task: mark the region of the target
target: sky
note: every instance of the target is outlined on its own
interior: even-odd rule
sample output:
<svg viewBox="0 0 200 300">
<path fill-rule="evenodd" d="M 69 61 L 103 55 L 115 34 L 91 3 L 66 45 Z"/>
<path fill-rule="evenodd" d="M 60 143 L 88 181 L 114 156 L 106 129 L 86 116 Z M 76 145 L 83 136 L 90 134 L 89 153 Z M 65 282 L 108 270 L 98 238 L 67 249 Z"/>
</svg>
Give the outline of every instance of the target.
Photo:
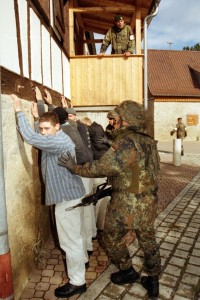
<svg viewBox="0 0 200 300">
<path fill-rule="evenodd" d="M 148 28 L 147 33 L 147 44 L 149 49 L 172 50 L 182 50 L 186 46 L 191 47 L 200 42 L 200 0 L 161 0 L 158 13 L 152 20 Z M 97 45 L 97 53 L 99 53 L 100 44 Z M 97 38 L 103 38 L 103 36 L 97 35 L 96 39 Z M 110 48 L 109 48 L 106 53 L 110 53 Z"/>
<path fill-rule="evenodd" d="M 151 22 L 147 32 L 148 40 L 148 49 L 163 49 L 182 50 L 184 46 L 192 46 L 200 42 L 200 0 L 161 0 L 158 13 Z"/>
</svg>

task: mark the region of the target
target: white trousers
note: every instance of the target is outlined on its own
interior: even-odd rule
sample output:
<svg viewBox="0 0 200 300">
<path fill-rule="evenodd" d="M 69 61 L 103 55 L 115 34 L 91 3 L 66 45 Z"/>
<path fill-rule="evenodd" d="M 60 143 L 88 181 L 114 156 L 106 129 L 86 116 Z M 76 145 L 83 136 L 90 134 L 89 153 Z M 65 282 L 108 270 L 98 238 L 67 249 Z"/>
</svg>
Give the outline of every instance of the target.
<svg viewBox="0 0 200 300">
<path fill-rule="evenodd" d="M 91 251 L 93 251 L 93 248 L 92 237 L 95 237 L 97 233 L 96 225 L 96 221 L 95 214 L 94 205 L 90 204 L 92 205 L 86 206 L 85 205 L 83 209 L 84 215 L 84 230 L 86 241 L 86 250 Z M 93 178 L 89 178 L 81 177 L 83 184 L 85 188 L 85 196 L 91 195 L 93 192 L 93 186 L 94 180 Z"/>
<path fill-rule="evenodd" d="M 75 199 L 77 200 L 66 201 L 55 206 L 55 215 L 58 235 L 60 246 L 66 253 L 66 259 L 67 269 L 69 280 L 71 284 L 79 286 L 85 284 L 85 255 L 83 241 L 83 234 L 82 230 L 83 226 L 82 224 L 83 216 L 83 208 L 81 207 L 76 208 L 70 211 L 65 211 L 65 209 L 75 205 L 81 202 L 81 199 Z"/>
</svg>

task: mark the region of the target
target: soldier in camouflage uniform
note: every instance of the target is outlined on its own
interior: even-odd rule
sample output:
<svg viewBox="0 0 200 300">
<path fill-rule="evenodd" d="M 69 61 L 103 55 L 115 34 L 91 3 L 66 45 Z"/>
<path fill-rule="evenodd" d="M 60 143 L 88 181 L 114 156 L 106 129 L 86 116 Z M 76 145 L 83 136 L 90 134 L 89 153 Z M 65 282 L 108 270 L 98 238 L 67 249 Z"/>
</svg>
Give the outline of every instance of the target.
<svg viewBox="0 0 200 300">
<path fill-rule="evenodd" d="M 59 159 L 59 165 L 66 167 L 73 173 L 87 177 L 93 177 L 108 176 L 108 183 L 112 185 L 113 192 L 107 210 L 102 240 L 111 261 L 119 267 L 119 271 L 115 273 L 111 274 L 111 281 L 116 284 L 120 284 L 133 283 L 139 279 L 139 273 L 133 268 L 131 259 L 127 247 L 123 238 L 130 229 L 135 231 L 140 246 L 144 253 L 144 258 L 145 262 L 144 269 L 147 275 L 141 278 L 142 285 L 147 289 L 149 297 L 157 297 L 159 293 L 159 283 L 158 278 L 161 267 L 159 250 L 155 239 L 154 222 L 156 216 L 157 204 L 157 175 L 159 168 L 159 158 L 156 141 L 146 134 L 143 106 L 131 100 L 124 101 L 115 108 L 116 115 L 115 135 L 114 140 L 109 150 L 98 160 L 80 165 L 76 165 L 70 155 L 64 154 Z"/>
<path fill-rule="evenodd" d="M 115 25 L 109 29 L 104 38 L 103 42 L 101 46 L 100 53 L 99 55 L 103 55 L 111 43 L 112 47 L 111 54 L 123 54 L 126 56 L 128 56 L 133 53 L 133 52 L 135 45 L 134 37 L 133 32 L 130 26 L 126 24 L 125 23 L 122 16 L 120 15 L 116 15 L 114 19 L 114 23 Z"/>
<path fill-rule="evenodd" d="M 178 122 L 175 127 L 170 133 L 172 136 L 176 131 L 176 137 L 177 139 L 181 139 L 181 153 L 182 157 L 184 155 L 183 140 L 187 135 L 186 127 L 182 121 L 182 118 L 178 118 L 177 121 Z"/>
</svg>

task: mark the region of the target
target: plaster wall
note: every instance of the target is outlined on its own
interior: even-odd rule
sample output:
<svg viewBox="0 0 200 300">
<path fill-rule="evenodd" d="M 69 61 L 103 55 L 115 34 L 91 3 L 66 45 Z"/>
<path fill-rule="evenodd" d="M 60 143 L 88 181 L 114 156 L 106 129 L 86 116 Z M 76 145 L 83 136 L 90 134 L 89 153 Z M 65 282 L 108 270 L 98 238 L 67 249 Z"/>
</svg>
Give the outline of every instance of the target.
<svg viewBox="0 0 200 300">
<path fill-rule="evenodd" d="M 16 122 L 11 97 L 7 95 L 1 95 L 3 143 L 4 168 L 6 199 L 8 234 L 11 257 L 13 277 L 13 281 L 15 300 L 19 299 L 22 291 L 26 284 L 31 271 L 35 266 L 35 262 L 40 262 L 42 246 L 45 244 L 50 233 L 49 218 L 49 209 L 42 202 L 43 195 L 42 191 L 42 187 L 38 165 L 40 160 L 39 151 L 35 149 L 23 141 L 16 128 Z M 30 113 L 30 102 L 23 100 L 23 110 L 33 126 L 33 119 Z"/>
<path fill-rule="evenodd" d="M 154 102 L 154 127 L 155 139 L 162 141 L 169 141 L 174 139 L 176 137 L 170 135 L 170 132 L 176 124 L 178 117 L 182 117 L 184 123 L 187 127 L 187 136 L 185 140 L 190 141 L 196 141 L 200 139 L 200 122 L 195 126 L 187 126 L 187 115 L 190 114 L 198 115 L 198 118 L 200 118 L 200 103 L 196 102 L 174 102 L 176 103 L 168 102 Z"/>
</svg>

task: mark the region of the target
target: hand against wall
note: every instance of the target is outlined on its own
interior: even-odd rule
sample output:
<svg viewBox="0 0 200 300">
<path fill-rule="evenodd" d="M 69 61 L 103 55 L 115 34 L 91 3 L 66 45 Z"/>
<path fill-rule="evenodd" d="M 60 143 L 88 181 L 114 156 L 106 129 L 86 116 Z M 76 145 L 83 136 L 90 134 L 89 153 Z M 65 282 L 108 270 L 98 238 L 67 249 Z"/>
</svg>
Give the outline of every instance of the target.
<svg viewBox="0 0 200 300">
<path fill-rule="evenodd" d="M 68 104 L 66 99 L 65 96 L 62 95 L 61 98 L 61 103 L 63 107 L 64 108 L 68 108 Z"/>
<path fill-rule="evenodd" d="M 31 112 L 34 118 L 38 118 L 39 116 L 38 112 L 38 108 L 37 103 L 32 101 L 31 104 Z"/>
<path fill-rule="evenodd" d="M 36 85 L 34 88 L 36 96 L 36 100 L 42 100 L 43 99 L 42 94 L 40 90 Z"/>
<path fill-rule="evenodd" d="M 15 112 L 17 112 L 21 111 L 21 99 L 20 99 L 14 94 L 11 95 L 11 96 L 13 100 L 13 103 Z"/>
<path fill-rule="evenodd" d="M 46 95 L 44 98 L 46 103 L 50 105 L 52 104 L 52 98 L 50 92 L 46 89 L 44 90 Z"/>
</svg>

